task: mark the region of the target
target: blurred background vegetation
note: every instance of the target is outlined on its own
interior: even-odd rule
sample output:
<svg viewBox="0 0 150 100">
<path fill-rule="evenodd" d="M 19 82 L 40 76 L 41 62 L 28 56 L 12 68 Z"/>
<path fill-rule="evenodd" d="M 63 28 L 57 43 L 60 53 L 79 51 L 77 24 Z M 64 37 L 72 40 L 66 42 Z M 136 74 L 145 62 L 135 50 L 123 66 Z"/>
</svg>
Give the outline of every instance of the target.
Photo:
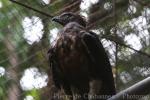
<svg viewBox="0 0 150 100">
<path fill-rule="evenodd" d="M 55 43 L 58 32 L 62 27 L 56 23 L 51 22 L 51 16 L 59 14 L 66 11 L 69 11 L 80 14 L 85 17 L 88 23 L 87 29 L 91 30 L 98 34 L 109 56 L 113 71 L 116 84 L 117 92 L 118 92 L 128 87 L 145 78 L 150 76 L 150 0 L 12 0 L 31 7 L 30 9 L 17 4 L 8 0 L 0 0 L 0 100 L 51 100 L 51 95 L 56 92 L 60 92 L 54 88 L 53 83 L 51 80 L 51 71 L 49 67 L 47 54 L 48 48 Z M 44 14 L 32 10 L 32 8 L 36 9 L 44 13 L 48 14 L 48 17 Z"/>
</svg>

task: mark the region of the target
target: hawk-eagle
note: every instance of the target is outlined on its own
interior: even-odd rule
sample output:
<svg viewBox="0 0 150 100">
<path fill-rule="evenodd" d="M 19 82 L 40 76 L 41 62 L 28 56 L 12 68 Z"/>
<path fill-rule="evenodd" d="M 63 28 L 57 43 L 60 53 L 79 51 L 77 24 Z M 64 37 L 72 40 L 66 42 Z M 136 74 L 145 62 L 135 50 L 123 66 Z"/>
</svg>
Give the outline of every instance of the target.
<svg viewBox="0 0 150 100">
<path fill-rule="evenodd" d="M 76 99 L 74 95 L 78 95 L 78 99 L 76 100 L 86 100 L 90 99 L 95 100 L 105 100 L 110 97 L 110 96 L 115 94 L 115 88 L 113 76 L 111 66 L 107 55 L 102 44 L 99 39 L 99 38 L 95 33 L 90 31 L 86 29 L 86 22 L 82 16 L 69 12 L 66 12 L 58 16 L 55 16 L 52 20 L 62 25 L 63 27 L 59 34 L 60 34 L 58 39 L 55 45 L 50 48 L 48 52 L 49 56 L 50 67 L 52 68 L 52 73 L 54 82 L 56 87 L 61 88 L 62 88 L 67 95 L 70 95 L 70 99 Z"/>
</svg>

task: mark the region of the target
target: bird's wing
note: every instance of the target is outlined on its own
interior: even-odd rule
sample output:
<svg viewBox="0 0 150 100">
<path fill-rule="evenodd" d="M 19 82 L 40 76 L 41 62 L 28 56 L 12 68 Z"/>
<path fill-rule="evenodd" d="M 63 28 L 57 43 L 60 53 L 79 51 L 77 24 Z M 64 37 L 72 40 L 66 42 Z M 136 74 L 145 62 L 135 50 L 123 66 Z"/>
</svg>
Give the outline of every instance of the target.
<svg viewBox="0 0 150 100">
<path fill-rule="evenodd" d="M 55 49 L 56 48 L 50 48 L 48 52 L 49 59 L 49 63 L 51 68 L 52 73 L 52 77 L 55 85 L 57 88 L 60 88 L 60 85 L 61 81 L 60 83 L 61 79 L 61 75 L 59 74 L 61 74 L 61 70 L 59 66 L 59 64 L 57 60 Z"/>
<path fill-rule="evenodd" d="M 100 69 L 106 71 L 111 71 L 111 68 L 109 60 L 107 55 L 102 44 L 96 35 L 93 35 L 93 32 L 92 34 L 90 33 L 85 33 L 84 35 L 83 33 L 82 40 L 83 38 L 83 43 L 87 50 L 89 55 L 90 55 L 91 58 L 93 63 L 94 63 L 99 66 Z M 103 67 L 106 66 L 108 67 Z"/>
<path fill-rule="evenodd" d="M 110 63 L 107 55 L 105 51 L 103 46 L 98 37 L 95 33 L 91 32 L 85 32 L 82 37 L 83 43 L 87 50 L 86 51 L 88 52 L 90 59 L 91 57 L 91 62 L 93 63 L 94 67 L 90 69 L 92 70 L 90 71 L 94 71 L 91 73 L 92 77 L 98 78 L 103 80 L 101 81 L 104 81 L 105 84 L 108 84 L 108 87 L 112 88 L 113 91 L 115 91 L 114 82 L 113 76 Z"/>
</svg>

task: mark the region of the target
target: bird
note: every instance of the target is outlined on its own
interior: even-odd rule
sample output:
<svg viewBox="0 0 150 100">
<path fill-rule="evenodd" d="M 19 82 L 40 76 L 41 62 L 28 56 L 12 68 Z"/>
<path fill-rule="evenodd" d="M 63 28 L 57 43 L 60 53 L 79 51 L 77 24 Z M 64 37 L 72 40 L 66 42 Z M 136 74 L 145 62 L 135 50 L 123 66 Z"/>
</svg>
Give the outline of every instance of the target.
<svg viewBox="0 0 150 100">
<path fill-rule="evenodd" d="M 52 75 L 55 86 L 59 89 L 63 89 L 65 93 L 68 97 L 71 100 L 106 100 L 113 95 L 117 94 L 116 93 L 115 85 L 112 70 L 111 64 L 110 64 L 108 56 L 97 34 L 87 29 L 86 30 L 87 22 L 84 17 L 78 14 L 76 14 L 72 12 L 65 12 L 61 14 L 52 18 L 52 21 L 54 21 L 58 23 L 63 26 L 59 33 L 60 34 L 56 42 L 48 51 L 49 60 L 50 66 L 52 70 Z"/>
</svg>

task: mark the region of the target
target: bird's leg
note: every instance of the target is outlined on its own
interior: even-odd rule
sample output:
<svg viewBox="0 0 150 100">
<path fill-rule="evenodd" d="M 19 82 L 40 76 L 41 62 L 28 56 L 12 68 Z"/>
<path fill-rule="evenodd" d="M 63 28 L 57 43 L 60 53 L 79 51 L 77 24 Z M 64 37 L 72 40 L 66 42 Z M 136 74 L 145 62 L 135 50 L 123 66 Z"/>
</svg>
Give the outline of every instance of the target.
<svg viewBox="0 0 150 100">
<path fill-rule="evenodd" d="M 102 82 L 101 80 L 92 80 L 92 82 L 91 80 L 89 84 L 90 88 L 89 94 L 88 98 L 89 96 L 89 100 L 97 100 L 99 98 L 97 98 L 100 91 L 101 90 Z"/>
<path fill-rule="evenodd" d="M 64 86 L 63 87 L 63 88 L 67 98 L 67 100 L 73 100 L 73 96 L 72 92 L 70 88 L 70 86 L 66 85 Z"/>
<path fill-rule="evenodd" d="M 73 100 L 88 100 L 88 99 L 89 85 L 85 85 L 84 83 L 84 85 L 73 87 L 71 87 L 71 88 L 73 95 Z"/>
</svg>

